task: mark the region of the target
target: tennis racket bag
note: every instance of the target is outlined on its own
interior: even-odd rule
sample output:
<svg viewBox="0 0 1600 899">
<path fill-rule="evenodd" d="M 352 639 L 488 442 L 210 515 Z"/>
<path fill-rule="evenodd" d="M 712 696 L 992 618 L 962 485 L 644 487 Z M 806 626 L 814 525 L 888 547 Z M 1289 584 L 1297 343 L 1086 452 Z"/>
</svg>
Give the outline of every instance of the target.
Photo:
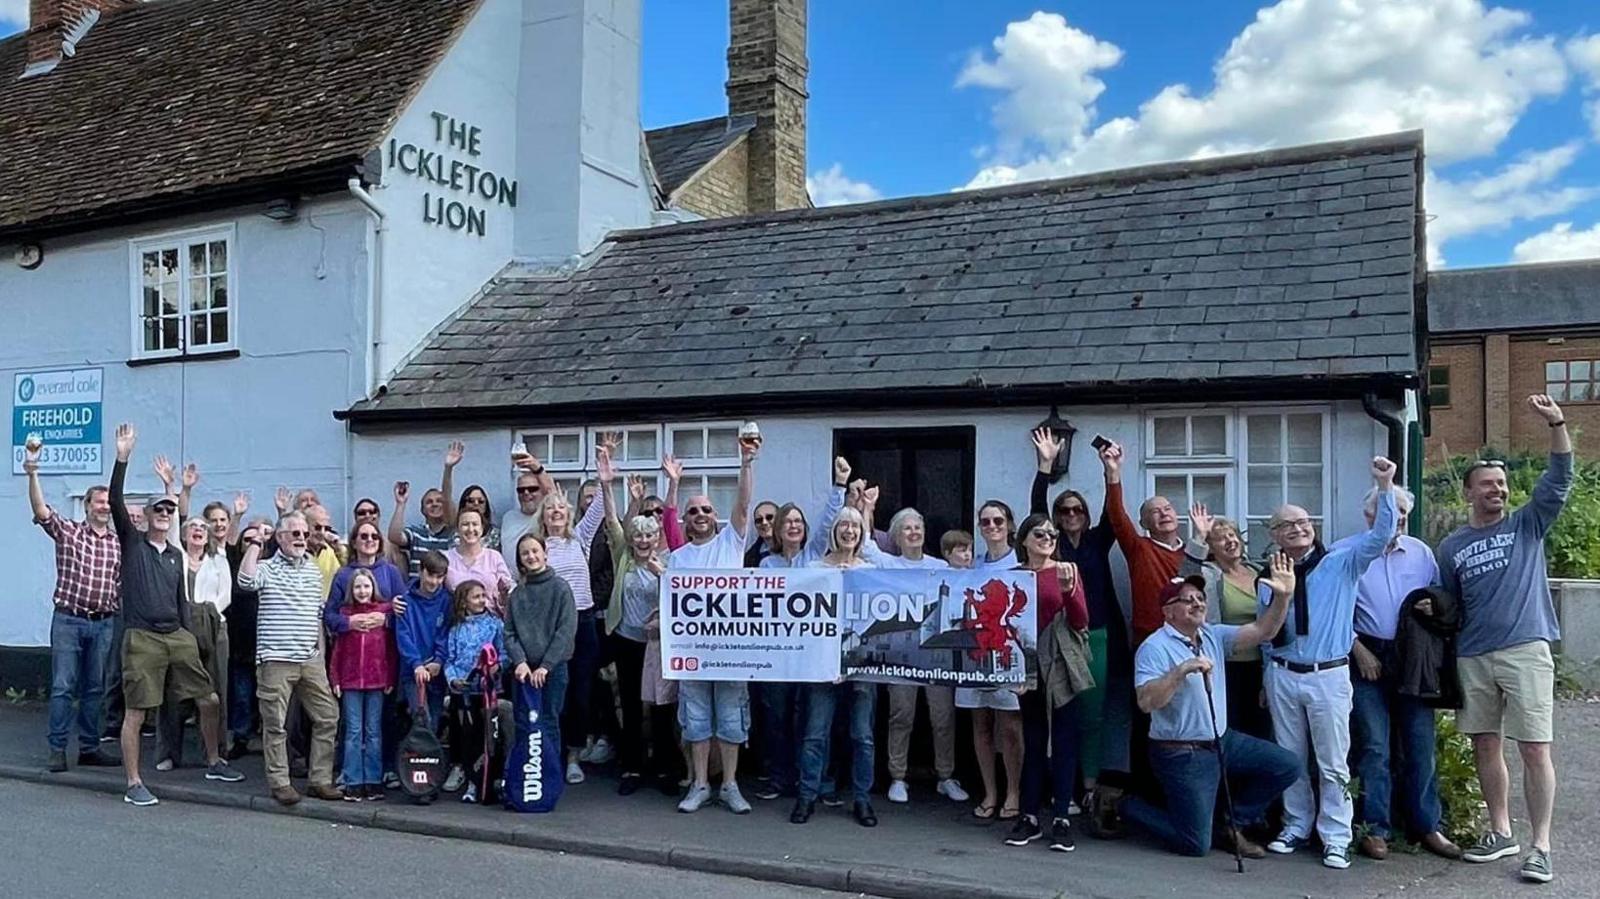
<svg viewBox="0 0 1600 899">
<path fill-rule="evenodd" d="M 504 804 L 510 810 L 518 812 L 543 813 L 553 811 L 565 786 L 561 762 L 561 751 L 552 722 L 544 716 L 544 689 L 518 681 L 513 686 L 514 724 L 513 741 L 505 769 Z"/>
<path fill-rule="evenodd" d="M 431 725 L 425 689 L 419 685 L 413 702 L 412 725 L 408 734 L 397 746 L 396 769 L 403 793 L 420 803 L 428 803 L 436 798 L 448 773 L 448 760 L 443 747 Z"/>
</svg>

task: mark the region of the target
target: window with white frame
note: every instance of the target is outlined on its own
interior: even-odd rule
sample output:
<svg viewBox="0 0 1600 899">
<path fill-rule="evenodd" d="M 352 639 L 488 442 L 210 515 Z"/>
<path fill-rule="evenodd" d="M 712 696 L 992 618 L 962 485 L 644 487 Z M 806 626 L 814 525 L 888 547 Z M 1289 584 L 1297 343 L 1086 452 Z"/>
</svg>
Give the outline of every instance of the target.
<svg viewBox="0 0 1600 899">
<path fill-rule="evenodd" d="M 131 248 L 134 317 L 133 352 L 134 358 L 158 358 L 235 348 L 236 342 L 236 274 L 234 262 L 234 233 L 231 227 L 133 241 Z"/>
<path fill-rule="evenodd" d="M 703 494 L 710 498 L 720 517 L 725 520 L 736 499 L 740 456 L 738 437 L 741 422 L 716 422 L 675 425 L 668 425 L 669 451 L 684 467 L 685 471 L 679 487 L 680 504 L 685 504 L 693 496 Z"/>
<path fill-rule="evenodd" d="M 568 429 L 519 432 L 516 436 L 527 452 L 539 459 L 556 483 L 566 494 L 571 501 L 575 503 L 582 483 L 589 471 L 586 432 L 580 428 Z"/>
<path fill-rule="evenodd" d="M 648 493 L 663 495 L 665 477 L 661 473 L 662 450 L 661 427 L 656 425 L 622 425 L 606 427 L 591 427 L 587 433 L 590 448 L 597 446 L 602 435 L 611 434 L 617 436 L 619 443 L 612 463 L 619 476 L 618 492 L 614 498 L 625 508 L 629 500 L 624 490 L 627 476 L 636 475 L 644 479 Z"/>
<path fill-rule="evenodd" d="M 1271 541 L 1265 525 L 1275 508 L 1287 503 L 1303 506 L 1321 529 L 1329 487 L 1326 464 L 1329 456 L 1327 418 L 1323 409 L 1298 407 L 1267 413 L 1228 409 L 1154 411 L 1146 417 L 1145 463 L 1147 495 L 1165 495 L 1179 515 L 1181 532 L 1188 536 L 1190 505 L 1203 502 L 1211 513 L 1239 520 L 1252 556 L 1258 556 Z"/>
<path fill-rule="evenodd" d="M 1327 450 L 1326 417 L 1320 412 L 1286 411 L 1279 413 L 1252 413 L 1245 416 L 1246 517 L 1248 528 L 1247 542 L 1254 547 L 1264 547 L 1270 539 L 1266 524 L 1275 509 L 1287 503 L 1304 508 L 1321 535 L 1324 529 L 1324 503 L 1327 492 Z"/>
</svg>

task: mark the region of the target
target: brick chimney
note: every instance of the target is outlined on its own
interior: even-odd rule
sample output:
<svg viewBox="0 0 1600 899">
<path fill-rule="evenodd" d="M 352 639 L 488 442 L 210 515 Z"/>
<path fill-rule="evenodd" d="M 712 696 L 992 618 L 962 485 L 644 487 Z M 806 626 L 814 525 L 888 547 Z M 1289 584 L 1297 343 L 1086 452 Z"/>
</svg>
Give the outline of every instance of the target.
<svg viewBox="0 0 1600 899">
<path fill-rule="evenodd" d="M 137 6 L 141 0 L 30 0 L 29 31 L 27 37 L 27 57 L 25 74 L 36 74 L 50 69 L 65 56 L 73 55 L 76 44 L 103 13 Z"/>
<path fill-rule="evenodd" d="M 730 0 L 730 42 L 727 54 L 729 76 L 726 87 L 730 115 L 754 114 L 757 125 L 748 137 L 748 199 L 751 213 L 809 207 L 810 201 L 806 190 L 807 0 Z"/>
</svg>

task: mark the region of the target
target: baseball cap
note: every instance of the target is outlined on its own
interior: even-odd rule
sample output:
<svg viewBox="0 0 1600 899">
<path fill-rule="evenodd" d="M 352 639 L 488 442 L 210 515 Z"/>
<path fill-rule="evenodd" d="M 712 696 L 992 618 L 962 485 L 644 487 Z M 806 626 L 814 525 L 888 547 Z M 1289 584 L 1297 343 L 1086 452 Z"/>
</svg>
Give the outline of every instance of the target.
<svg viewBox="0 0 1600 899">
<path fill-rule="evenodd" d="M 1205 578 L 1197 573 L 1183 577 L 1175 577 L 1162 589 L 1159 599 L 1160 605 L 1165 606 L 1178 598 L 1185 585 L 1192 586 L 1204 593 L 1206 586 Z"/>
<path fill-rule="evenodd" d="M 171 511 L 175 512 L 178 508 L 178 503 L 176 498 L 170 495 L 154 496 L 147 500 L 144 507 L 147 512 L 152 511 L 158 506 L 166 505 L 171 507 Z"/>
</svg>

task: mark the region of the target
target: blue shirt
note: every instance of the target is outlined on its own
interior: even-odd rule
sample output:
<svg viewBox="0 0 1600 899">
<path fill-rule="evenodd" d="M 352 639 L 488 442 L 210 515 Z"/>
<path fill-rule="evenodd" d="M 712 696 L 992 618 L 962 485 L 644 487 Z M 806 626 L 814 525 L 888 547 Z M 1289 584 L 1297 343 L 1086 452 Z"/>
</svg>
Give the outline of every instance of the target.
<svg viewBox="0 0 1600 899">
<path fill-rule="evenodd" d="M 1416 589 L 1437 585 L 1439 581 L 1439 569 L 1432 550 L 1423 541 L 1408 535 L 1399 535 L 1393 546 L 1388 548 L 1369 566 L 1358 582 L 1354 622 L 1355 633 L 1384 640 L 1394 640 L 1401 607 L 1408 595 Z M 1359 534 L 1335 545 L 1361 539 Z"/>
<path fill-rule="evenodd" d="M 1282 629 L 1293 639 L 1285 646 L 1268 646 L 1267 651 L 1273 657 L 1304 664 L 1313 664 L 1347 657 L 1351 651 L 1358 582 L 1367 569 L 1381 554 L 1396 532 L 1398 514 L 1393 491 L 1379 494 L 1374 524 L 1366 532 L 1332 546 L 1306 580 L 1305 594 L 1309 620 L 1306 635 L 1295 634 L 1296 611 L 1291 607 Z M 1272 600 L 1272 590 L 1264 583 L 1258 586 L 1258 608 L 1263 612 Z"/>
<path fill-rule="evenodd" d="M 759 564 L 759 568 L 805 568 L 821 558 L 827 551 L 828 535 L 844 504 L 845 488 L 835 487 L 831 492 L 821 517 L 816 526 L 808 529 L 807 540 L 797 555 L 791 559 L 784 556 L 779 552 L 770 554 L 762 558 Z M 781 527 L 781 523 L 774 523 L 774 529 Z"/>
<path fill-rule="evenodd" d="M 1574 474 L 1572 453 L 1550 455 L 1549 466 L 1536 485 L 1528 502 L 1496 524 L 1481 528 L 1462 527 L 1441 541 L 1438 553 L 1443 587 L 1461 597 L 1463 625 L 1456 645 L 1460 657 L 1475 656 L 1537 640 L 1554 641 L 1561 637 L 1548 584 L 1544 537 L 1554 523 L 1571 490 Z"/>
<path fill-rule="evenodd" d="M 1167 705 L 1151 713 L 1150 739 L 1165 741 L 1210 741 L 1227 732 L 1227 713 L 1226 658 L 1236 639 L 1240 626 L 1207 624 L 1198 631 L 1200 655 L 1213 661 L 1212 678 L 1211 711 L 1207 711 L 1207 698 L 1203 676 L 1197 673 L 1188 674 Z M 1168 623 L 1140 644 L 1135 660 L 1135 687 L 1142 687 L 1164 676 L 1185 661 L 1196 657 L 1193 643 Z M 1212 713 L 1217 727 L 1213 730 Z"/>
</svg>

